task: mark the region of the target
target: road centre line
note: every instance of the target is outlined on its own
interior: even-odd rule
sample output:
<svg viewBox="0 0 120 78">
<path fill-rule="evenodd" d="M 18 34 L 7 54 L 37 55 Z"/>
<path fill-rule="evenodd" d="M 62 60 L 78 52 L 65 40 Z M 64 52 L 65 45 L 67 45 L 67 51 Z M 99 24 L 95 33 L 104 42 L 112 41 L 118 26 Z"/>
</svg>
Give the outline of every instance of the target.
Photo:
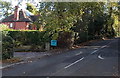
<svg viewBox="0 0 120 78">
<path fill-rule="evenodd" d="M 102 49 L 106 47 L 113 42 L 110 42 L 106 45 L 105 45 L 98 49 L 92 52 L 91 54 L 93 54 Z"/>
<path fill-rule="evenodd" d="M 17 63 L 8 65 L 1 67 L 3 66 L 0 66 L 0 70 L 5 68 L 9 67 L 20 64 L 24 63 L 25 62 L 21 62 Z M 91 53 L 91 54 L 95 53 L 101 49 L 106 47 L 108 45 L 112 43 L 113 42 L 115 41 L 113 41 L 109 43 L 108 44 L 103 46 L 99 49 L 96 50 Z M 82 60 L 84 59 L 84 57 L 80 59 L 69 65 L 64 68 L 67 68 Z M 79 54 L 75 54 L 77 55 L 81 54 L 80 52 Z M 100 58 L 101 58 L 101 56 L 97 56 Z M 103 57 L 102 59 L 104 59 Z"/>
<path fill-rule="evenodd" d="M 75 54 L 76 56 L 81 54 L 84 53 L 80 51 L 79 53 Z"/>
<path fill-rule="evenodd" d="M 100 49 L 93 51 L 91 54 L 97 53 L 96 52 Z"/>
<path fill-rule="evenodd" d="M 107 45 L 110 45 L 108 44 L 103 46 L 99 49 L 105 48 Z"/>
<path fill-rule="evenodd" d="M 108 44 L 109 46 L 109 42 L 107 45 L 105 45 L 98 49 L 92 52 L 91 54 L 93 54 L 100 50 L 101 49 L 105 48 Z"/>
<path fill-rule="evenodd" d="M 84 57 L 82 57 L 82 58 L 72 63 L 67 66 L 63 67 L 66 69 L 75 64 L 84 59 Z M 108 44 L 101 47 L 101 48 L 96 50 L 91 53 L 91 54 L 95 53 L 101 49 L 105 48 L 106 46 L 112 43 L 111 41 L 109 44 L 108 42 Z M 98 58 L 103 59 L 105 58 L 102 58 L 99 54 Z M 76 55 L 78 55 L 77 53 Z"/>
<path fill-rule="evenodd" d="M 78 62 L 83 60 L 84 58 L 83 56 L 82 58 L 68 65 L 64 67 L 66 69 L 75 64 L 78 63 Z"/>
</svg>

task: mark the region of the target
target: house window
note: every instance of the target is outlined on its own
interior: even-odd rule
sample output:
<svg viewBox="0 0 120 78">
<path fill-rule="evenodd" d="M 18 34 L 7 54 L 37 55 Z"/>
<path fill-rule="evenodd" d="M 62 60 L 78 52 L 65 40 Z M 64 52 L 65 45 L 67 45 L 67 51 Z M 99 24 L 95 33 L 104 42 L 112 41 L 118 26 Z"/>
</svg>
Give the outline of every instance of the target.
<svg viewBox="0 0 120 78">
<path fill-rule="evenodd" d="M 13 26 L 13 23 L 10 23 L 10 28 L 14 27 Z"/>
<path fill-rule="evenodd" d="M 29 26 L 30 25 L 25 26 L 28 28 Z"/>
</svg>

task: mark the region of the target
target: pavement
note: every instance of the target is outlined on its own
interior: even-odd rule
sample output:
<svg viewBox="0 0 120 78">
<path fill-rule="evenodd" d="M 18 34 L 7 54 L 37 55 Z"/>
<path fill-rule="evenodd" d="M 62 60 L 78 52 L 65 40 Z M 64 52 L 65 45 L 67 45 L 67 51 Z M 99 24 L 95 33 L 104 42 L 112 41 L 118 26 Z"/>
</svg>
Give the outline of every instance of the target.
<svg viewBox="0 0 120 78">
<path fill-rule="evenodd" d="M 14 57 L 19 58 L 22 60 L 26 60 L 30 58 L 38 57 L 42 57 L 46 55 L 51 55 L 51 53 L 47 52 L 14 52 Z"/>
<path fill-rule="evenodd" d="M 17 60 L 14 62 L 10 61 L 2 63 L 0 61 L 0 69 L 7 68 L 12 66 L 21 64 L 31 62 L 35 60 L 40 59 L 44 57 L 53 55 L 54 54 L 58 54 L 62 52 L 63 51 L 69 50 L 67 49 L 55 49 L 53 50 L 42 52 L 14 52 L 13 56 L 14 54 L 14 56 L 13 60 Z"/>
<path fill-rule="evenodd" d="M 81 48 L 80 48 L 73 50 L 69 50 L 65 52 L 57 54 L 56 54 L 32 61 L 24 63 L 18 64 L 13 65 L 7 68 L 2 69 L 2 76 L 115 76 L 120 77 L 119 71 L 119 67 L 120 59 L 119 61 L 120 49 L 120 38 L 114 38 L 114 39 L 99 41 L 95 43 L 91 43 Z"/>
</svg>

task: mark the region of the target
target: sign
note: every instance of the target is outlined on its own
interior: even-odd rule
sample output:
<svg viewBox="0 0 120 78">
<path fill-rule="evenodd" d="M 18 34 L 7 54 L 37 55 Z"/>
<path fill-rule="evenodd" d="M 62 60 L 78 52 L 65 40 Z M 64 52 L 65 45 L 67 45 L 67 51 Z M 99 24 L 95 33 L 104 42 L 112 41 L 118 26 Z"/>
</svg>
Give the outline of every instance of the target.
<svg viewBox="0 0 120 78">
<path fill-rule="evenodd" d="M 57 40 L 51 40 L 51 46 L 57 46 Z"/>
</svg>

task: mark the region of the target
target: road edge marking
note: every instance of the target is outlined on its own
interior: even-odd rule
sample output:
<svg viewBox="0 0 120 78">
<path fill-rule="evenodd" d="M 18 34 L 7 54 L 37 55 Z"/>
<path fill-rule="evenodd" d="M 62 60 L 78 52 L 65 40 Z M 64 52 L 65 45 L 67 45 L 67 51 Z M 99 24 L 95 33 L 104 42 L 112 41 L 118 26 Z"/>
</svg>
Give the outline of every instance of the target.
<svg viewBox="0 0 120 78">
<path fill-rule="evenodd" d="M 9 64 L 11 65 L 2 66 L 1 65 L 0 70 L 6 68 L 16 65 L 23 64 L 25 62 L 18 62 L 20 63 Z"/>
<path fill-rule="evenodd" d="M 96 52 L 100 49 L 93 51 L 91 54 L 97 53 Z"/>
</svg>

